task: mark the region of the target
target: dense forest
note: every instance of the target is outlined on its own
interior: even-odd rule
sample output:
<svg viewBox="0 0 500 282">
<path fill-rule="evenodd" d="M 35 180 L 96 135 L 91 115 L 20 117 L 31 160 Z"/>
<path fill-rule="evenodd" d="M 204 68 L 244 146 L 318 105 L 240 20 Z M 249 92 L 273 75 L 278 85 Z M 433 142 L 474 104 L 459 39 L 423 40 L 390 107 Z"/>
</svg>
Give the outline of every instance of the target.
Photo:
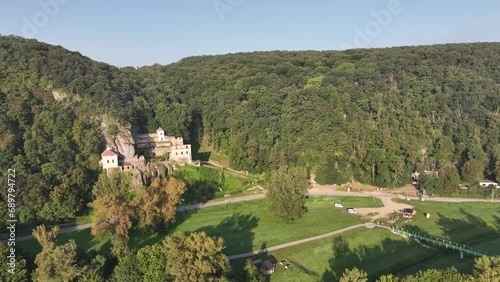
<svg viewBox="0 0 500 282">
<path fill-rule="evenodd" d="M 393 187 L 412 182 L 410 174 L 416 170 L 422 173 L 422 182 L 436 194 L 456 192 L 460 183 L 472 183 L 482 178 L 500 181 L 500 43 L 457 44 L 346 51 L 261 52 L 187 58 L 166 66 L 156 65 L 139 68 L 118 68 L 98 62 L 60 47 L 12 36 L 1 36 L 0 41 L 0 172 L 3 182 L 8 168 L 15 168 L 17 176 L 19 218 L 21 223 L 31 225 L 41 222 L 53 222 L 71 218 L 85 210 L 93 199 L 91 190 L 101 171 L 98 165 L 99 155 L 103 148 L 99 128 L 103 115 L 134 126 L 138 132 L 153 132 L 160 124 L 169 135 L 180 135 L 193 144 L 205 142 L 228 155 L 233 168 L 258 173 L 266 173 L 284 163 L 308 168 L 320 183 L 341 183 L 354 180 L 383 187 Z M 53 91 L 64 92 L 66 99 L 55 101 Z"/>
</svg>

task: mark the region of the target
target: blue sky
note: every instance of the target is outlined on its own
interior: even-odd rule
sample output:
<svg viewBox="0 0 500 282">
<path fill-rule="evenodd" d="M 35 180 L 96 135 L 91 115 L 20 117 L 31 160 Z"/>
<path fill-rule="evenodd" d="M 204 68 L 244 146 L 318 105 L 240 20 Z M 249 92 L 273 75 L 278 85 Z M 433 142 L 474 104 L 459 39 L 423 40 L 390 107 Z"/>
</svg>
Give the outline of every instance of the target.
<svg viewBox="0 0 500 282">
<path fill-rule="evenodd" d="M 2 35 L 14 34 L 62 46 L 68 49 L 79 52 L 95 60 L 109 63 L 118 66 L 139 66 L 157 63 L 165 64 L 177 61 L 184 57 L 197 55 L 269 50 L 338 50 L 356 47 L 364 48 L 445 43 L 490 41 L 500 42 L 500 2 L 483 0 L 471 1 L 449 0 L 288 0 L 165 0 L 161 1 L 97 0 L 37 0 L 31 1 L 5 0 L 0 2 L 0 31 Z"/>
</svg>

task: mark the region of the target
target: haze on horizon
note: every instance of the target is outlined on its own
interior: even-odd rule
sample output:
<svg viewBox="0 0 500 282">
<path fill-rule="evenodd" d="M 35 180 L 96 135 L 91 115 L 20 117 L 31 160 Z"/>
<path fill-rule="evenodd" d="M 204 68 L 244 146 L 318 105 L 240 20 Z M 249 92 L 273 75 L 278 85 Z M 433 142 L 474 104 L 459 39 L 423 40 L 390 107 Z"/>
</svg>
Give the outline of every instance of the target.
<svg viewBox="0 0 500 282">
<path fill-rule="evenodd" d="M 62 46 L 70 50 L 79 52 L 93 59 L 121 67 L 171 63 L 190 56 L 273 50 L 340 50 L 352 48 L 366 48 L 470 42 L 500 42 L 500 18 L 496 15 L 500 8 L 500 2 L 482 1 L 379 0 L 331 1 L 273 0 L 227 0 L 169 1 L 144 4 L 138 1 L 126 1 L 40 0 L 36 1 L 4 1 L 0 3 L 0 35 L 12 34 Z"/>
</svg>

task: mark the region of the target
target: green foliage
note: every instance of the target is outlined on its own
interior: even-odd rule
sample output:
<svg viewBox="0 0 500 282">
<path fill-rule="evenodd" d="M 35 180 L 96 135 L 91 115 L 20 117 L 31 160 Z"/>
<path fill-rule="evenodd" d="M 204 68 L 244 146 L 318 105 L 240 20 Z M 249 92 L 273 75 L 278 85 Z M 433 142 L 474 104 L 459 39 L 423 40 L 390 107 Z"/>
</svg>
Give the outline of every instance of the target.
<svg viewBox="0 0 500 282">
<path fill-rule="evenodd" d="M 103 114 L 123 124 L 129 122 L 140 132 L 151 131 L 161 124 L 169 135 L 179 135 L 195 145 L 203 141 L 227 156 L 232 167 L 253 172 L 270 172 L 285 163 L 308 168 L 319 167 L 318 176 L 326 182 L 342 182 L 349 175 L 361 182 L 390 187 L 408 183 L 408 174 L 415 169 L 437 170 L 450 165 L 460 172 L 463 182 L 473 182 L 482 177 L 500 179 L 500 157 L 498 146 L 500 141 L 499 84 L 500 43 L 455 44 L 370 50 L 243 53 L 219 56 L 190 57 L 172 65 L 121 69 L 98 62 L 60 47 L 12 36 L 0 36 L 0 43 L 0 104 L 9 106 L 0 109 L 0 175 L 3 179 L 8 168 L 17 168 L 18 186 L 27 188 L 18 197 L 20 207 L 37 207 L 24 209 L 21 226 L 32 226 L 42 221 L 65 221 L 84 212 L 87 204 L 93 200 L 91 190 L 99 172 L 98 161 L 103 145 L 100 136 L 100 120 Z M 456 174 L 450 169 L 442 175 L 446 194 L 456 190 Z M 219 186 L 226 192 L 231 188 L 204 182 L 200 187 L 208 193 L 220 193 Z M 338 174 L 320 166 L 334 158 Z M 66 94 L 66 99 L 55 102 L 52 93 L 55 89 Z M 60 191 L 72 191 L 68 196 L 62 196 Z M 5 219 L 0 219 L 0 225 L 5 225 Z"/>
<path fill-rule="evenodd" d="M 137 261 L 139 270 L 142 276 L 143 281 L 160 282 L 166 281 L 167 271 L 167 257 L 163 245 L 159 244 L 155 244 L 148 246 L 146 246 L 138 250 L 137 255 Z"/>
<path fill-rule="evenodd" d="M 469 277 L 461 273 L 455 268 L 450 268 L 444 270 L 430 269 L 423 271 L 419 271 L 416 275 L 412 275 L 406 276 L 401 279 L 401 282 L 419 282 L 434 281 L 439 282 L 456 281 L 460 282 L 471 281 L 476 281 L 478 280 L 473 280 Z"/>
<path fill-rule="evenodd" d="M 92 192 L 96 199 L 90 204 L 94 209 L 92 216 L 92 234 L 95 235 L 109 232 L 113 235 L 111 240 L 113 253 L 117 256 L 125 255 L 128 250 L 128 231 L 132 226 L 133 209 L 130 202 L 133 195 L 131 192 L 132 187 L 130 174 L 115 170 L 109 176 L 105 174 L 101 174 L 98 180 L 95 184 Z"/>
<path fill-rule="evenodd" d="M 267 193 L 267 197 L 270 201 L 269 210 L 271 214 L 286 221 L 292 221 L 300 218 L 306 211 L 305 203 L 306 201 L 306 194 L 309 184 L 306 170 L 302 168 L 292 168 L 287 166 L 283 166 L 272 172 L 270 186 Z"/>
<path fill-rule="evenodd" d="M 176 136 L 180 136 L 184 137 L 185 142 L 190 140 L 190 133 L 189 128 L 192 118 L 187 106 L 177 102 L 168 104 L 160 103 L 155 107 L 155 115 L 157 123 L 170 135 Z"/>
<path fill-rule="evenodd" d="M 118 126 L 115 124 L 110 124 L 107 126 L 107 130 L 110 135 L 115 138 L 117 136 L 118 132 Z"/>
<path fill-rule="evenodd" d="M 223 238 L 212 238 L 207 236 L 204 232 L 187 234 L 177 233 L 170 237 L 167 237 L 164 241 L 164 245 L 167 257 L 167 271 L 169 279 L 176 281 L 226 281 L 226 277 L 230 270 L 229 258 L 221 252 L 225 248 Z"/>
<path fill-rule="evenodd" d="M 264 277 L 263 275 L 255 265 L 253 264 L 251 259 L 247 259 L 245 263 L 245 268 L 244 266 L 245 274 L 245 282 L 260 282 L 264 281 Z"/>
<path fill-rule="evenodd" d="M 500 280 L 500 255 L 495 257 L 483 257 L 475 259 L 475 264 L 474 275 L 475 281 L 483 282 L 492 281 L 496 281 Z"/>
<path fill-rule="evenodd" d="M 344 273 L 340 279 L 339 282 L 368 282 L 367 273 L 362 270 L 355 268 L 351 269 L 346 269 Z"/>
<path fill-rule="evenodd" d="M 184 166 L 173 171 L 172 176 L 186 183 L 187 189 L 183 195 L 184 203 L 194 203 L 203 202 L 216 197 L 222 197 L 226 194 L 236 195 L 243 192 L 247 188 L 251 188 L 254 183 L 247 178 L 236 175 L 222 169 L 217 169 L 204 167 Z"/>
<path fill-rule="evenodd" d="M 2 243 L 0 246 L 0 263 L 2 266 L 0 269 L 0 281 L 9 282 L 23 282 L 28 280 L 28 270 L 26 264 L 26 260 L 18 255 L 16 251 L 16 261 L 13 266 L 15 266 L 14 273 L 8 271 L 11 269 L 10 260 L 7 256 L 9 256 L 11 247 L 6 244 Z"/>
<path fill-rule="evenodd" d="M 113 274 L 112 281 L 121 282 L 134 282 L 141 281 L 142 278 L 140 274 L 138 265 L 139 263 L 136 257 L 133 253 L 128 253 L 128 254 L 120 258 L 118 265 L 114 269 Z"/>
<path fill-rule="evenodd" d="M 103 277 L 103 269 L 105 265 L 106 261 L 105 257 L 101 256 L 102 255 L 98 255 L 92 259 L 85 272 L 82 276 L 79 281 L 82 282 L 105 282 L 105 279 Z"/>
<path fill-rule="evenodd" d="M 419 176 L 418 189 L 421 191 L 425 191 L 427 195 L 440 194 L 443 190 L 444 187 L 443 180 L 436 175 L 432 174 L 425 174 Z"/>
<path fill-rule="evenodd" d="M 476 182 L 480 180 L 484 177 L 483 172 L 485 167 L 484 163 L 476 159 L 469 159 L 463 166 L 461 171 L 462 173 L 462 178 L 465 182 L 472 183 Z"/>
<path fill-rule="evenodd" d="M 33 281 L 47 282 L 52 281 L 71 281 L 82 275 L 86 268 L 77 265 L 76 257 L 77 247 L 75 241 L 71 240 L 67 243 L 56 247 L 47 254 L 43 261 L 39 261 L 38 266 L 35 271 L 33 277 Z"/>
<path fill-rule="evenodd" d="M 337 163 L 333 160 L 329 160 L 326 165 L 317 170 L 315 181 L 320 184 L 339 184 L 337 185 L 343 184 L 349 182 L 351 178 L 351 174 L 348 168 L 336 168 Z"/>
</svg>

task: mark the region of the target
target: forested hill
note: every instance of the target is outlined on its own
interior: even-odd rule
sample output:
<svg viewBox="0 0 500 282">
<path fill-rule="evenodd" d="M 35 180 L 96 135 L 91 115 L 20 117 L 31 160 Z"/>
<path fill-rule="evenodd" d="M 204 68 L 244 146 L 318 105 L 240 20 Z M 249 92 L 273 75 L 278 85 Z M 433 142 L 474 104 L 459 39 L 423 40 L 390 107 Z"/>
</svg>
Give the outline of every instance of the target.
<svg viewBox="0 0 500 282">
<path fill-rule="evenodd" d="M 459 44 L 363 50 L 315 52 L 262 52 L 188 58 L 166 66 L 158 65 L 140 68 L 118 68 L 98 62 L 63 48 L 17 37 L 3 36 L 0 40 L 0 163 L 3 174 L 12 166 L 19 174 L 19 189 L 23 189 L 19 205 L 25 221 L 38 216 L 50 221 L 73 216 L 75 207 L 82 210 L 91 198 L 90 189 L 99 172 L 97 163 L 101 149 L 98 126 L 103 114 L 134 125 L 140 132 L 153 131 L 160 124 L 170 135 L 181 135 L 192 143 L 200 142 L 203 137 L 217 149 L 228 153 L 233 168 L 265 173 L 284 162 L 306 167 L 318 173 L 318 179 L 331 182 L 344 182 L 351 179 L 383 186 L 394 186 L 409 182 L 410 171 L 437 170 L 441 181 L 436 187 L 453 191 L 460 181 L 471 182 L 484 177 L 500 180 L 500 43 Z M 53 91 L 66 92 L 66 100 L 54 101 Z"/>
<path fill-rule="evenodd" d="M 285 161 L 307 166 L 317 171 L 324 181 L 345 181 L 352 177 L 363 182 L 374 183 L 383 187 L 398 185 L 410 181 L 410 174 L 414 169 L 439 171 L 444 183 L 436 185 L 453 191 L 461 180 L 472 182 L 485 176 L 500 179 L 500 149 L 499 145 L 500 113 L 500 43 L 478 43 L 347 51 L 343 52 L 262 52 L 188 58 L 172 65 L 148 67 L 138 70 L 146 78 L 143 83 L 157 87 L 146 95 L 149 102 L 158 103 L 168 95 L 186 104 L 197 123 L 203 125 L 203 133 L 214 146 L 228 153 L 235 168 L 253 171 L 264 171 Z"/>
</svg>

